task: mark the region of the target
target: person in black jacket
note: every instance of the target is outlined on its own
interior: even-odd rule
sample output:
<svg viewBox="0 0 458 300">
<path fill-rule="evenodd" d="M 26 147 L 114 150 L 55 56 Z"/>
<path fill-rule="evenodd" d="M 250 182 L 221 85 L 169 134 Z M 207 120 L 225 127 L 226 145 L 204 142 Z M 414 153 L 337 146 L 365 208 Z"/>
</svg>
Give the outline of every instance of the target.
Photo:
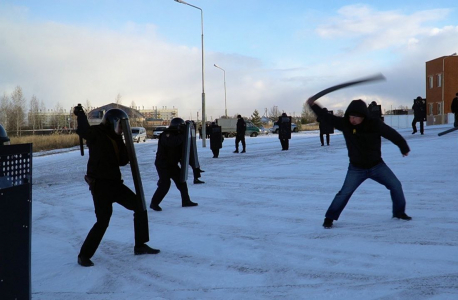
<svg viewBox="0 0 458 300">
<path fill-rule="evenodd" d="M 326 135 L 326 141 L 328 147 L 330 144 L 330 134 L 333 133 L 334 133 L 334 128 L 328 124 L 323 121 L 319 116 L 317 119 L 317 122 L 319 122 L 320 138 L 321 146 L 324 146 L 324 135 Z M 323 109 L 325 113 L 329 113 L 329 111 L 325 108 L 323 108 Z"/>
<path fill-rule="evenodd" d="M 363 100 L 353 100 L 349 105 L 345 113 L 344 117 L 339 117 L 328 114 L 310 98 L 307 103 L 318 117 L 322 118 L 325 122 L 333 125 L 336 129 L 341 130 L 346 142 L 350 162 L 345 180 L 341 189 L 336 195 L 326 213 L 323 225 L 326 228 L 332 228 L 334 220 L 338 220 L 341 213 L 345 207 L 354 191 L 358 188 L 359 185 L 369 178 L 383 185 L 389 190 L 393 204 L 392 210 L 393 218 L 408 220 L 412 220 L 405 212 L 406 203 L 401 183 L 390 169 L 384 162 L 381 156 L 381 137 L 386 138 L 398 146 L 403 156 L 407 156 L 410 150 L 408 145 L 404 138 L 392 128 L 387 125 L 379 119 L 374 119 L 369 116 L 368 108 Z"/>
<path fill-rule="evenodd" d="M 278 136 L 282 147 L 282 151 L 288 150 L 289 148 L 289 139 L 291 139 L 291 117 L 288 117 L 286 113 L 282 113 L 277 122 L 279 129 Z"/>
<path fill-rule="evenodd" d="M 245 153 L 246 151 L 245 134 L 246 128 L 246 123 L 242 117 L 240 115 L 237 116 L 238 119 L 236 127 L 237 134 L 236 135 L 235 143 L 236 151 L 235 149 L 234 153 L 239 153 L 239 142 L 243 143 L 242 144 L 243 149 L 241 152 L 241 153 Z"/>
<path fill-rule="evenodd" d="M 218 158 L 220 149 L 222 148 L 222 143 L 224 139 L 222 135 L 221 126 L 219 126 L 214 122 L 213 121 L 209 129 L 210 135 L 210 148 L 213 154 L 213 158 Z"/>
<path fill-rule="evenodd" d="M 412 108 L 414 112 L 414 118 L 412 122 L 412 126 L 413 130 L 412 134 L 414 134 L 417 132 L 416 123 L 420 121 L 420 132 L 422 136 L 424 133 L 424 126 L 423 122 L 426 117 L 426 113 L 425 108 L 426 110 L 426 104 L 422 101 L 424 101 L 419 95 L 414 101 Z"/>
<path fill-rule="evenodd" d="M 82 266 L 88 267 L 94 265 L 91 258 L 95 253 L 109 225 L 113 209 L 112 204 L 116 202 L 128 209 L 134 211 L 134 223 L 135 239 L 134 254 L 158 254 L 160 250 L 151 248 L 144 243 L 149 241 L 148 219 L 147 214 L 138 204 L 135 193 L 123 184 L 120 168 L 129 162 L 126 146 L 122 138 L 121 119 L 127 118 L 126 112 L 118 109 L 112 109 L 107 111 L 99 125 L 90 126 L 82 108 L 77 106 L 74 110 L 74 114 L 77 115 L 78 126 L 76 132 L 81 137 L 86 139 L 89 150 L 89 157 L 87 165 L 87 173 L 85 179 L 89 186 L 93 199 L 96 217 L 97 220 L 85 239 L 78 256 L 78 263 Z"/>
<path fill-rule="evenodd" d="M 188 207 L 197 206 L 198 204 L 191 201 L 188 193 L 188 189 L 186 181 L 182 182 L 180 180 L 180 174 L 181 170 L 180 166 L 182 158 L 182 153 L 185 139 L 185 135 L 182 128 L 185 124 L 184 120 L 180 118 L 175 118 L 171 120 L 170 125 L 159 137 L 155 163 L 156 169 L 158 173 L 159 179 L 157 183 L 158 187 L 151 200 L 150 208 L 156 211 L 162 211 L 162 209 L 159 205 L 169 191 L 171 184 L 171 180 L 173 180 L 181 195 L 182 207 Z"/>
<path fill-rule="evenodd" d="M 452 114 L 453 112 L 455 116 L 454 127 L 458 127 L 458 93 L 456 93 L 456 97 L 452 100 L 451 108 Z"/>
</svg>

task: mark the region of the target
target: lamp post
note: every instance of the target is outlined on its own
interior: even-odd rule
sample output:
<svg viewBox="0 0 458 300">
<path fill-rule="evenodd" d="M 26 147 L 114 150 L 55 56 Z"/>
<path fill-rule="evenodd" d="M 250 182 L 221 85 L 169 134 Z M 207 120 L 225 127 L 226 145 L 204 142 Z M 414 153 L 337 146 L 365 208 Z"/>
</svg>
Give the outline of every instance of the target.
<svg viewBox="0 0 458 300">
<path fill-rule="evenodd" d="M 225 70 L 217 65 L 215 63 L 214 65 L 215 67 L 221 69 L 224 73 L 223 72 L 224 76 L 224 84 L 225 100 L 225 115 L 227 119 L 227 109 L 226 94 L 226 85 L 225 74 Z"/>
<path fill-rule="evenodd" d="M 202 147 L 206 147 L 206 118 L 205 103 L 205 99 L 204 78 L 204 43 L 203 22 L 203 10 L 200 8 L 196 6 L 190 4 L 182 0 L 173 0 L 181 4 L 185 4 L 200 10 L 201 12 L 201 37 L 202 59 L 202 137 Z"/>
</svg>

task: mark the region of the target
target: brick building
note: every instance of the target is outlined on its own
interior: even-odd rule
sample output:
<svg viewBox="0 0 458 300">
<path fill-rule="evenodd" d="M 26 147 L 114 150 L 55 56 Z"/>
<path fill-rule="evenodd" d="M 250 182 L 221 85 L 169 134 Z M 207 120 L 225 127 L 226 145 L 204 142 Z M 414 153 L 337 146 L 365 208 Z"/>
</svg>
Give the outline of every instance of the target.
<svg viewBox="0 0 458 300">
<path fill-rule="evenodd" d="M 458 91 L 458 57 L 456 53 L 448 56 L 443 56 L 426 62 L 426 91 L 427 109 L 428 123 L 435 124 L 443 124 L 447 123 L 447 114 L 451 112 L 451 103 L 453 99 Z"/>
</svg>

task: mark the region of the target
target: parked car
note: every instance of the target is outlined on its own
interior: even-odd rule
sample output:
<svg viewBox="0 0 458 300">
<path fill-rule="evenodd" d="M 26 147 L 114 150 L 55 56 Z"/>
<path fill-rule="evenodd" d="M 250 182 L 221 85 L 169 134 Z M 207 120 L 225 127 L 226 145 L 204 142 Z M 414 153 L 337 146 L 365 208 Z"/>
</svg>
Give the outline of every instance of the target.
<svg viewBox="0 0 458 300">
<path fill-rule="evenodd" d="M 159 138 L 159 136 L 164 130 L 168 128 L 167 126 L 160 126 L 156 127 L 153 131 L 153 139 L 155 139 Z"/>
<path fill-rule="evenodd" d="M 269 130 L 262 126 L 259 127 L 260 131 L 260 134 L 265 134 L 266 136 L 269 132 Z"/>
<path fill-rule="evenodd" d="M 279 129 L 278 123 L 276 122 L 275 122 L 273 127 L 269 130 L 273 133 L 278 133 Z M 295 123 L 291 123 L 291 132 L 298 132 L 298 129 L 296 124 Z"/>
<path fill-rule="evenodd" d="M 146 134 L 146 129 L 143 127 L 132 127 L 131 130 L 132 134 L 133 142 L 137 142 L 138 144 L 142 139 L 144 143 L 145 142 L 146 142 L 147 135 Z"/>
</svg>

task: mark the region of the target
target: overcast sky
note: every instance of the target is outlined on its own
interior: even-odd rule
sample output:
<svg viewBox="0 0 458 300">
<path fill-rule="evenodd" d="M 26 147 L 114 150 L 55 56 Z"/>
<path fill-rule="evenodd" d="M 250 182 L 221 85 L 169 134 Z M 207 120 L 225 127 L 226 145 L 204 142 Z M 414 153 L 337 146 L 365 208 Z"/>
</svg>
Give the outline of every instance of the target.
<svg viewBox="0 0 458 300">
<path fill-rule="evenodd" d="M 333 93 L 321 99 L 321 103 L 332 109 L 345 109 L 351 99 L 361 98 L 368 103 L 375 101 L 386 110 L 404 105 L 411 106 L 412 100 L 418 96 L 425 96 L 425 62 L 443 56 L 458 52 L 458 5 L 455 1 L 382 1 L 384 3 L 343 1 L 263 0 L 190 0 L 186 2 L 203 9 L 205 81 L 207 119 L 214 119 L 225 113 L 224 71 L 214 67 L 215 63 L 226 71 L 227 109 L 229 115 L 241 114 L 248 117 L 257 109 L 261 115 L 275 106 L 291 115 L 300 115 L 304 101 L 310 96 L 329 86 L 381 72 L 388 81 L 350 88 Z M 48 108 L 53 108 L 58 104 L 68 110 L 78 103 L 99 106 L 114 102 L 119 93 L 123 105 L 130 106 L 133 102 L 138 106 L 148 108 L 165 106 L 178 108 L 180 116 L 186 119 L 201 117 L 202 104 L 201 10 L 170 0 L 93 1 L 85 0 L 38 1 L 4 0 L 0 4 L 0 92 L 9 96 L 16 86 L 22 87 L 27 103 L 34 94 Z"/>
</svg>

